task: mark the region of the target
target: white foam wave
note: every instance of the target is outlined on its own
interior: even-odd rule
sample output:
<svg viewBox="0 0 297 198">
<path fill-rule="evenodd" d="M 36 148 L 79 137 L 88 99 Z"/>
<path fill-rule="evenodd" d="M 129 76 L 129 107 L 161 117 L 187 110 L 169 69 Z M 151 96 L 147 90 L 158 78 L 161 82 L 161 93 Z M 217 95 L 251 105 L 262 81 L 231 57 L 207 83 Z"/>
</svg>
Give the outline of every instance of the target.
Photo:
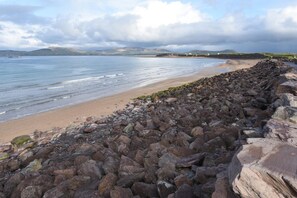
<svg viewBox="0 0 297 198">
<path fill-rule="evenodd" d="M 78 79 L 72 80 L 70 80 L 62 82 L 62 84 L 71 84 L 85 82 L 89 81 L 93 81 L 98 80 L 104 78 L 104 76 L 100 76 L 96 77 L 90 77 Z"/>
<path fill-rule="evenodd" d="M 55 89 L 60 89 L 65 87 L 63 86 L 57 86 L 53 87 L 49 87 L 46 89 L 50 90 Z"/>
<path fill-rule="evenodd" d="M 2 111 L 4 112 L 0 112 L 0 115 L 2 115 L 6 113 L 6 111 Z"/>
</svg>

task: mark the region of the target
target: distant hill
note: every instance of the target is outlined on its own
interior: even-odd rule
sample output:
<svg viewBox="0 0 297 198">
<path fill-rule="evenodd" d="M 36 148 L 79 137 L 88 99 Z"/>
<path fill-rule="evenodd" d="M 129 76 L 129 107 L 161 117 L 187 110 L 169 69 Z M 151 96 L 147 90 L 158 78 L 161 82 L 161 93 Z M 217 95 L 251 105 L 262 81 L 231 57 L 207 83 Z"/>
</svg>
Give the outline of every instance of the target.
<svg viewBox="0 0 297 198">
<path fill-rule="evenodd" d="M 117 48 L 105 50 L 97 50 L 97 52 L 101 55 L 155 55 L 165 53 L 170 53 L 170 51 L 165 49 L 159 49 L 141 48 L 132 48 L 127 47 L 123 48 Z"/>
<path fill-rule="evenodd" d="M 216 51 L 200 50 L 194 50 L 187 52 L 193 54 L 206 55 L 221 54 L 230 54 L 237 53 L 236 51 L 227 49 L 227 50 Z"/>
<path fill-rule="evenodd" d="M 165 53 L 170 53 L 170 51 L 163 49 L 159 49 L 137 48 L 118 48 L 103 50 L 81 50 L 70 48 L 53 47 L 49 48 L 45 48 L 31 51 L 22 51 L 4 50 L 0 50 L 0 56 L 5 57 L 27 56 L 95 56 L 106 55 L 104 56 L 119 55 L 155 55 Z"/>
</svg>

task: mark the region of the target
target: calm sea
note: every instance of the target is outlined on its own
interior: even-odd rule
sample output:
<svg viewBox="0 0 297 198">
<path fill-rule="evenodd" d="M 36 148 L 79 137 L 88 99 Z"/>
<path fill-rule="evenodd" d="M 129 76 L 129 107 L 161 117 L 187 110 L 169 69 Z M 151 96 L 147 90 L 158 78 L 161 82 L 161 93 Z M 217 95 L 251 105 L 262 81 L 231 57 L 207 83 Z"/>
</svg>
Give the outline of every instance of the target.
<svg viewBox="0 0 297 198">
<path fill-rule="evenodd" d="M 0 58 L 0 122 L 54 109 L 110 95 L 170 78 L 175 77 L 184 76 L 199 72 L 202 68 L 213 66 L 225 62 L 225 60 L 193 58 L 177 58 L 121 57 L 110 57 L 91 56 L 87 57 L 42 57 Z"/>
</svg>

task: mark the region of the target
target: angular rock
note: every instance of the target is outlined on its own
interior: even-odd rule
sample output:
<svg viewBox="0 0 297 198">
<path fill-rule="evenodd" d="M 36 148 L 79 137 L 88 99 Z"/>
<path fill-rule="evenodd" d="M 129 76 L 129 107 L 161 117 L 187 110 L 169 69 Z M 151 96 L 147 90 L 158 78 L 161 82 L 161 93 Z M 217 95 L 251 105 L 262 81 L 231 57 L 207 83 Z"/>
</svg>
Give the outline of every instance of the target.
<svg viewBox="0 0 297 198">
<path fill-rule="evenodd" d="M 112 173 L 109 173 L 105 176 L 104 176 L 102 180 L 101 179 L 98 187 L 99 195 L 106 197 L 108 197 L 110 193 L 111 190 L 115 184 L 117 180 L 117 176 L 116 175 Z"/>
<path fill-rule="evenodd" d="M 127 133 L 128 134 L 129 134 L 133 131 L 134 125 L 133 123 L 129 123 L 123 130 L 123 132 Z"/>
<path fill-rule="evenodd" d="M 234 192 L 243 198 L 248 197 L 259 197 L 260 194 L 263 197 L 296 197 L 297 193 L 297 180 L 296 176 L 297 164 L 297 147 L 270 139 L 260 139 L 258 138 L 250 140 L 248 145 L 244 145 L 234 157 L 228 169 L 229 183 L 232 184 Z"/>
<path fill-rule="evenodd" d="M 265 127 L 265 132 L 266 130 L 265 137 L 268 138 L 273 138 L 273 139 L 282 141 L 287 142 L 292 145 L 297 146 L 297 124 L 296 124 L 289 122 L 276 119 L 270 119 L 267 123 Z"/>
<path fill-rule="evenodd" d="M 165 181 L 158 181 L 157 184 L 158 192 L 160 197 L 163 198 L 167 198 L 169 194 L 170 194 L 174 193 L 176 189 L 175 186 Z"/>
<path fill-rule="evenodd" d="M 24 173 L 33 173 L 39 171 L 42 167 L 41 160 L 36 159 L 30 163 L 26 168 L 21 171 Z"/>
<path fill-rule="evenodd" d="M 122 154 L 120 164 L 118 172 L 119 172 L 119 176 L 122 177 L 128 175 L 130 175 L 143 172 L 144 170 L 144 168 L 139 164 L 133 160 L 123 155 Z"/>
<path fill-rule="evenodd" d="M 0 161 L 4 160 L 8 158 L 9 158 L 9 154 L 5 152 L 1 152 L 3 153 L 0 153 Z"/>
<path fill-rule="evenodd" d="M 125 187 L 130 187 L 134 184 L 133 183 L 141 181 L 144 179 L 145 173 L 143 172 L 144 173 L 132 174 L 134 175 L 129 175 L 119 178 L 120 179 L 116 182 L 117 186 L 123 187 L 127 188 Z"/>
<path fill-rule="evenodd" d="M 137 182 L 133 184 L 132 188 L 131 188 L 133 192 L 135 195 L 139 195 L 141 197 L 148 197 L 146 198 L 154 197 L 158 197 L 158 191 L 156 185 L 157 184 L 149 184 L 141 182 Z"/>
<path fill-rule="evenodd" d="M 116 186 L 115 186 L 114 190 L 111 190 L 110 194 L 110 198 L 132 198 L 133 196 L 133 194 L 131 190 L 127 188 L 123 188 Z"/>
<path fill-rule="evenodd" d="M 101 164 L 93 160 L 89 160 L 82 164 L 80 166 L 77 172 L 78 172 L 79 175 L 88 176 L 92 178 L 101 179 L 102 175 L 101 166 Z"/>
<path fill-rule="evenodd" d="M 198 153 L 193 155 L 185 157 L 184 157 L 177 161 L 176 163 L 176 167 L 181 168 L 192 167 L 190 166 L 195 165 L 201 163 L 201 162 L 205 156 L 205 153 Z"/>
<path fill-rule="evenodd" d="M 235 198 L 235 196 L 231 191 L 228 180 L 227 171 L 223 171 L 217 175 L 217 179 L 215 185 L 215 190 L 212 194 L 212 198 Z"/>
<path fill-rule="evenodd" d="M 177 191 L 176 190 L 175 195 L 174 197 L 177 198 L 194 198 L 193 188 L 190 186 L 186 184 L 183 184 L 183 185 L 179 187 Z"/>
<path fill-rule="evenodd" d="M 177 98 L 168 98 L 164 101 L 168 103 L 173 103 L 177 101 Z"/>
<path fill-rule="evenodd" d="M 191 130 L 191 135 L 194 137 L 203 137 L 204 136 L 203 129 L 202 127 L 198 126 L 194 128 Z"/>
<path fill-rule="evenodd" d="M 289 121 L 294 123 L 297 124 L 297 108 L 293 107 L 286 106 L 286 107 L 281 106 L 280 108 L 279 106 L 273 115 L 272 118 L 280 119 Z"/>
<path fill-rule="evenodd" d="M 92 123 L 92 124 L 88 126 L 85 128 L 84 128 L 83 132 L 86 133 L 91 133 L 95 131 L 97 129 L 98 125 L 99 124 Z"/>
<path fill-rule="evenodd" d="M 34 142 L 33 141 L 29 135 L 24 135 L 16 137 L 11 141 L 11 143 L 12 145 L 18 148 L 21 147 L 30 142 Z"/>
<path fill-rule="evenodd" d="M 177 176 L 174 180 L 175 185 L 178 187 L 178 188 L 184 184 L 188 184 L 188 185 L 192 186 L 193 184 L 192 180 L 187 176 L 185 175 L 181 175 Z"/>
<path fill-rule="evenodd" d="M 41 198 L 42 196 L 42 188 L 39 186 L 29 186 L 25 188 L 21 193 L 21 198 Z"/>
<path fill-rule="evenodd" d="M 168 165 L 172 165 L 174 167 L 179 158 L 177 157 L 173 154 L 169 153 L 166 153 L 162 155 L 159 160 L 158 165 L 159 167 L 163 167 Z"/>
<path fill-rule="evenodd" d="M 119 160 L 116 158 L 112 156 L 110 156 L 106 158 L 102 167 L 104 171 L 106 174 L 109 173 L 114 173 L 118 170 L 119 164 Z"/>
<path fill-rule="evenodd" d="M 280 94 L 285 93 L 290 93 L 294 95 L 297 95 L 297 82 L 294 80 L 295 81 L 291 80 L 289 81 L 287 81 L 281 84 L 277 87 L 277 89 L 276 93 L 280 95 Z"/>
</svg>

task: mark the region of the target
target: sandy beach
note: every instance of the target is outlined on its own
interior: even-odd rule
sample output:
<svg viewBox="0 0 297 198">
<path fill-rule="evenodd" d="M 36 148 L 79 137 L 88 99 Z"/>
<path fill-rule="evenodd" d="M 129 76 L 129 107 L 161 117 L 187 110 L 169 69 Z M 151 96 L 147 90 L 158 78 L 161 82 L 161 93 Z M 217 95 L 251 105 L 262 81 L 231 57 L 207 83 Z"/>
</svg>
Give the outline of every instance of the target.
<svg viewBox="0 0 297 198">
<path fill-rule="evenodd" d="M 220 73 L 224 69 L 232 71 L 244 68 L 248 68 L 256 64 L 260 60 L 227 60 L 226 63 L 213 67 L 205 69 L 198 73 L 191 76 L 182 77 L 171 79 L 130 90 L 125 92 L 79 104 L 58 109 L 47 112 L 37 114 L 18 119 L 0 123 L 0 143 L 7 142 L 19 135 L 30 134 L 37 130 L 43 131 L 50 130 L 55 127 L 65 127 L 71 124 L 80 123 L 90 116 L 101 117 L 108 115 L 119 109 L 123 109 L 128 102 L 132 99 L 142 95 L 147 95 L 172 87 L 177 86 L 197 80 L 204 77 L 209 77 Z"/>
</svg>

